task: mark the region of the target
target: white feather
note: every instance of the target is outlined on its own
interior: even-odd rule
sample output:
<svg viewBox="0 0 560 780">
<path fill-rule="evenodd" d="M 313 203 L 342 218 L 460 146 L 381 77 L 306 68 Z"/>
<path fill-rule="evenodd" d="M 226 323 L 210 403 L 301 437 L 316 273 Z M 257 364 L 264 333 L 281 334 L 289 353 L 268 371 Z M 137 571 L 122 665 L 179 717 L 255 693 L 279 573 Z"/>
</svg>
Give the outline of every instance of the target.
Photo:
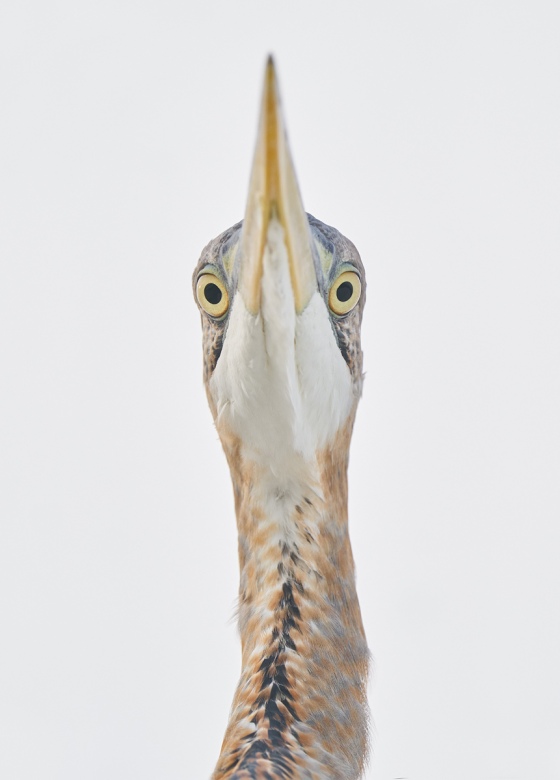
<svg viewBox="0 0 560 780">
<path fill-rule="evenodd" d="M 316 453 L 331 442 L 350 414 L 355 399 L 350 372 L 339 350 L 324 300 L 317 290 L 301 315 L 296 314 L 289 271 L 288 257 L 281 225 L 274 220 L 270 223 L 263 260 L 263 273 L 261 285 L 261 312 L 255 316 L 249 313 L 240 294 L 235 296 L 222 352 L 210 383 L 210 389 L 218 411 L 217 424 L 225 423 L 241 440 L 246 458 L 267 466 L 276 489 L 291 491 L 293 485 L 301 483 L 301 467 L 314 463 Z"/>
</svg>

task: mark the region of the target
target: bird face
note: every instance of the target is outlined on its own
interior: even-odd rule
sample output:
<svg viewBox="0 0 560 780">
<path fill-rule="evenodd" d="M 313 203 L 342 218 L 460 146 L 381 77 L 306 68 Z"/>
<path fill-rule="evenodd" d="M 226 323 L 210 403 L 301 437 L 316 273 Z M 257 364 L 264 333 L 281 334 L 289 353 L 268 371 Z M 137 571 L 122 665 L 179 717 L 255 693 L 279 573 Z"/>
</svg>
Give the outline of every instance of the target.
<svg viewBox="0 0 560 780">
<path fill-rule="evenodd" d="M 193 277 L 194 294 L 202 316 L 205 384 L 220 437 L 233 436 L 241 442 L 246 457 L 279 473 L 298 468 L 301 460 L 310 461 L 337 437 L 338 433 L 353 419 L 362 384 L 362 361 L 360 330 L 365 294 L 364 270 L 358 252 L 348 238 L 304 212 L 283 124 L 273 63 L 268 61 L 258 135 L 245 219 L 213 240 L 203 251 Z"/>
</svg>

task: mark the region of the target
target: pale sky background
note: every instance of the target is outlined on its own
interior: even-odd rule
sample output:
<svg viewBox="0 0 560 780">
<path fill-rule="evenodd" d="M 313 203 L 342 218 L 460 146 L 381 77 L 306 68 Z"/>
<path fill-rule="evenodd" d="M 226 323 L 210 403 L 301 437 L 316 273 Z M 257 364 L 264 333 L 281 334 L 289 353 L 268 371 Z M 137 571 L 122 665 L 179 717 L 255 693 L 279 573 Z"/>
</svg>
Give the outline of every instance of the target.
<svg viewBox="0 0 560 780">
<path fill-rule="evenodd" d="M 376 667 L 370 692 L 375 744 L 368 780 L 530 780 L 560 778 L 560 4 L 530 1 L 237 2 L 4 0 L 0 12 L 0 461 L 0 777 L 4 780 L 190 780 L 209 777 L 218 754 L 239 669 L 239 640 L 232 618 L 239 574 L 230 479 L 202 389 L 199 315 L 192 300 L 190 276 L 204 244 L 243 216 L 265 54 L 276 56 L 292 148 L 306 209 L 355 241 L 368 271 L 368 304 L 362 332 L 367 376 L 350 456 L 351 527 L 364 620 Z"/>
</svg>

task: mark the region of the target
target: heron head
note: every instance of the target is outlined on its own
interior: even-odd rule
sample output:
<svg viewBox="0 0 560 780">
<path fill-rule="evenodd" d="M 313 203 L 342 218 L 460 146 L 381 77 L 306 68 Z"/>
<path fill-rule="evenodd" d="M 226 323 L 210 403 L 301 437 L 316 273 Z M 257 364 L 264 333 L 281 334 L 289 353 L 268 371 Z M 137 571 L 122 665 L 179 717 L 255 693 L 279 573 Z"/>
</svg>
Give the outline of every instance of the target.
<svg viewBox="0 0 560 780">
<path fill-rule="evenodd" d="M 286 135 L 273 62 L 269 59 L 266 69 L 257 141 L 244 219 L 207 244 L 193 275 L 194 295 L 201 312 L 203 332 L 204 376 L 210 404 L 221 439 L 234 436 L 245 449 L 245 456 L 278 471 L 310 459 L 336 439 L 342 429 L 351 428 L 362 385 L 362 359 L 360 332 L 366 285 L 363 265 L 353 244 L 332 227 L 327 226 L 304 211 Z"/>
</svg>

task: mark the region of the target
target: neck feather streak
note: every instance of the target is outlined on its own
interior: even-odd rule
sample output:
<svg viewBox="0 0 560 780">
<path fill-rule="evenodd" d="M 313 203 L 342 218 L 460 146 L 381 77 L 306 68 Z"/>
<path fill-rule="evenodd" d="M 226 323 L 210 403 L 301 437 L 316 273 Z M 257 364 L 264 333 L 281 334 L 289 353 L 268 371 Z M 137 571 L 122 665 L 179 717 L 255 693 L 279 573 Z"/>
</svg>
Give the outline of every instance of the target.
<svg viewBox="0 0 560 780">
<path fill-rule="evenodd" d="M 367 752 L 367 721 L 366 686 L 368 654 L 355 586 L 354 566 L 348 533 L 347 512 L 347 462 L 351 425 L 338 436 L 336 444 L 319 454 L 314 463 L 301 463 L 300 478 L 284 485 L 274 484 L 265 466 L 244 461 L 238 438 L 221 435 L 232 473 L 239 535 L 240 578 L 239 621 L 242 645 L 242 671 L 214 780 L 250 780 L 288 778 L 355 780 L 361 775 Z"/>
</svg>

